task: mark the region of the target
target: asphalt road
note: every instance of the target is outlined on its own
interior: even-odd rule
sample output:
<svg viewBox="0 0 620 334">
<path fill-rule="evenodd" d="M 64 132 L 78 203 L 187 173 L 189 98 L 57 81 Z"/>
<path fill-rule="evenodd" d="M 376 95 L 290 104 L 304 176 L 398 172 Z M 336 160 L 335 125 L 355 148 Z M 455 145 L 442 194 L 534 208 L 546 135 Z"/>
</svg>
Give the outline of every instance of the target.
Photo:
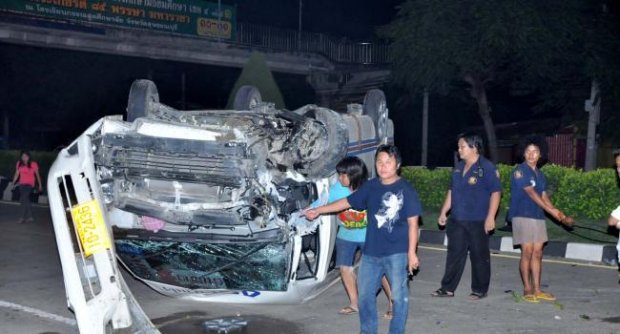
<svg viewBox="0 0 620 334">
<path fill-rule="evenodd" d="M 620 333 L 620 286 L 615 268 L 599 264 L 568 262 L 561 259 L 547 259 L 543 268 L 543 288 L 559 297 L 557 303 L 530 304 L 514 298 L 512 291 L 521 293 L 521 283 L 518 274 L 518 261 L 513 254 L 494 254 L 492 261 L 492 281 L 489 296 L 481 301 L 468 301 L 470 274 L 468 266 L 454 298 L 433 298 L 429 294 L 439 286 L 445 260 L 445 248 L 422 244 L 419 251 L 421 270 L 411 284 L 408 333 Z M 51 222 L 47 207 L 35 207 L 35 223 L 17 224 L 18 206 L 2 202 L 0 206 L 0 312 L 0 334 L 45 333 L 78 333 L 73 315 L 67 308 L 61 270 Z M 301 305 L 241 305 L 183 302 L 160 295 L 126 274 L 128 284 L 144 310 L 163 333 L 205 333 L 200 327 L 205 320 L 222 318 L 247 321 L 246 333 L 330 333 L 339 334 L 359 332 L 358 318 L 354 315 L 346 316 L 338 315 L 337 311 L 348 303 L 341 283 L 335 284 L 316 299 Z M 385 298 L 381 294 L 378 300 L 381 313 L 387 308 Z M 380 319 L 380 333 L 387 333 L 388 321 Z"/>
</svg>

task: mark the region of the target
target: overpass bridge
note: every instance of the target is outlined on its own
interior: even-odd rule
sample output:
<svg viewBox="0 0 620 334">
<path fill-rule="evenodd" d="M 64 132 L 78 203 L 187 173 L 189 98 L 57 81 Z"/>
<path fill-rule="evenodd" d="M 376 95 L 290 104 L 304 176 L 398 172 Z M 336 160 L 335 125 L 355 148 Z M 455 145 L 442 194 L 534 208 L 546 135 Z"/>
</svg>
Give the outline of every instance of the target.
<svg viewBox="0 0 620 334">
<path fill-rule="evenodd" d="M 0 11 L 0 43 L 5 43 L 90 52 L 229 67 L 243 67 L 254 50 L 264 52 L 269 67 L 272 71 L 304 75 L 315 91 L 318 105 L 339 109 L 351 101 L 360 101 L 367 90 L 381 86 L 389 77 L 387 44 L 357 43 L 334 40 L 324 34 L 310 33 L 242 23 L 236 25 L 236 35 L 233 40 L 216 39 L 139 29 L 37 17 Z"/>
</svg>

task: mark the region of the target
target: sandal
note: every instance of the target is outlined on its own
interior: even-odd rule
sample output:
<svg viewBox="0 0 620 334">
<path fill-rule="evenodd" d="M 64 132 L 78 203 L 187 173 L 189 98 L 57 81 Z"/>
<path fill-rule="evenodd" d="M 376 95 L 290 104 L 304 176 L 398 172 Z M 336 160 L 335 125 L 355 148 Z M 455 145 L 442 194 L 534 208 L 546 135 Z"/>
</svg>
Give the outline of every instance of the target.
<svg viewBox="0 0 620 334">
<path fill-rule="evenodd" d="M 535 294 L 535 298 L 537 299 L 549 301 L 555 301 L 556 299 L 556 298 L 553 294 L 546 292 L 541 291 L 536 293 Z"/>
<path fill-rule="evenodd" d="M 338 314 L 345 315 L 352 315 L 358 313 L 358 310 L 353 308 L 349 306 L 342 308 L 338 313 Z"/>
<path fill-rule="evenodd" d="M 454 297 L 454 292 L 447 291 L 441 288 L 431 293 L 432 298 L 433 297 Z"/>
<path fill-rule="evenodd" d="M 479 300 L 484 298 L 488 295 L 486 293 L 476 292 L 472 292 L 471 294 L 470 292 L 469 299 L 472 300 Z"/>
<path fill-rule="evenodd" d="M 527 295 L 523 295 L 522 299 L 527 302 L 532 303 L 538 303 L 540 302 L 537 297 L 533 294 L 525 294 Z"/>
</svg>

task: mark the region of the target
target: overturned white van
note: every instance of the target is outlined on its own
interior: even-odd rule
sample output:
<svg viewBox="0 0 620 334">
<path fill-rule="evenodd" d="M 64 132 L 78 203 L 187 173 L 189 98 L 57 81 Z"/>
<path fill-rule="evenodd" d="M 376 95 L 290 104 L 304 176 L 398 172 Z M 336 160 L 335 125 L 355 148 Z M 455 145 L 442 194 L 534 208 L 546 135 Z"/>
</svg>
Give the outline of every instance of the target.
<svg viewBox="0 0 620 334">
<path fill-rule="evenodd" d="M 128 291 L 117 266 L 117 260 L 135 277 L 159 292 L 173 297 L 226 303 L 297 303 L 314 297 L 338 278 L 334 265 L 334 247 L 337 225 L 333 217 L 325 216 L 312 222 L 304 219 L 300 211 L 315 202 L 326 202 L 337 162 L 346 155 L 359 155 L 372 171 L 376 146 L 393 140 L 393 126 L 389 118 L 383 93 L 378 90 L 369 90 L 362 105 L 350 105 L 346 114 L 309 104 L 294 111 L 276 110 L 272 104 L 262 102 L 259 92 L 252 86 L 243 86 L 236 95 L 234 110 L 209 110 L 179 111 L 160 103 L 156 87 L 150 80 L 137 80 L 131 87 L 125 121 L 122 115 L 104 117 L 91 126 L 67 148 L 61 151 L 48 176 L 48 192 L 69 306 L 74 310 L 81 332 L 98 333 L 123 328 L 140 328 L 139 332 L 157 332 Z"/>
</svg>

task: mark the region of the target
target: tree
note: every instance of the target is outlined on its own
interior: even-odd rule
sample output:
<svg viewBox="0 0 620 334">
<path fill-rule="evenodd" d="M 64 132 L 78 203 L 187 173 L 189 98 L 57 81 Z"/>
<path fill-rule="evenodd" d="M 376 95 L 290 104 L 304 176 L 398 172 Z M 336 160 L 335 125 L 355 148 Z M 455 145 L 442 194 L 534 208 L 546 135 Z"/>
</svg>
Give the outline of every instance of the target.
<svg viewBox="0 0 620 334">
<path fill-rule="evenodd" d="M 497 161 L 497 143 L 487 91 L 492 84 L 508 83 L 512 86 L 533 91 L 551 86 L 555 83 L 560 84 L 570 75 L 582 75 L 586 68 L 586 53 L 583 49 L 585 41 L 588 9 L 594 5 L 587 0 L 568 0 L 546 1 L 533 0 L 511 1 L 477 0 L 408 0 L 402 4 L 397 16 L 391 23 L 380 30 L 381 34 L 392 40 L 391 48 L 395 80 L 415 92 L 427 87 L 432 92 L 448 93 L 454 86 L 455 81 L 464 82 L 477 105 L 478 113 L 482 120 L 488 141 L 491 159 Z"/>
</svg>

